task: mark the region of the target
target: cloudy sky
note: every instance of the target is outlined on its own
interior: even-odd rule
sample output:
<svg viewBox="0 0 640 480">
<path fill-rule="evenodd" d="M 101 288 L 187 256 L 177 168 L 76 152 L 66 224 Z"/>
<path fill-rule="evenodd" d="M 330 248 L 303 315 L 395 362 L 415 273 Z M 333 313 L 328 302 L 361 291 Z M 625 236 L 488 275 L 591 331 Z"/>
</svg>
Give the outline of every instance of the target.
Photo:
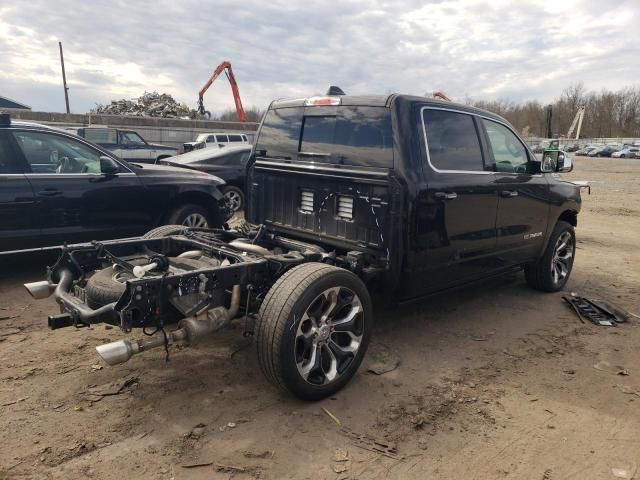
<svg viewBox="0 0 640 480">
<path fill-rule="evenodd" d="M 27 2 L 0 1 L 0 94 L 31 105 L 34 110 L 64 111 L 57 41 L 63 42 L 72 113 L 85 113 L 97 103 L 138 96 L 147 89 L 170 93 L 177 99 L 195 108 L 198 91 L 220 60 L 231 60 L 245 105 L 266 106 L 271 99 L 324 92 L 329 84 L 339 85 L 348 93 L 375 93 L 398 92 L 418 94 L 440 90 L 455 98 L 493 99 L 498 98 L 551 100 L 567 85 L 581 80 L 589 90 L 614 89 L 640 83 L 640 41 L 637 36 L 640 19 L 640 0 L 519 0 L 381 1 L 211 0 L 206 2 L 185 0 L 117 1 L 31 0 Z M 206 93 L 205 106 L 214 112 L 233 107 L 229 85 L 223 77 Z"/>
</svg>

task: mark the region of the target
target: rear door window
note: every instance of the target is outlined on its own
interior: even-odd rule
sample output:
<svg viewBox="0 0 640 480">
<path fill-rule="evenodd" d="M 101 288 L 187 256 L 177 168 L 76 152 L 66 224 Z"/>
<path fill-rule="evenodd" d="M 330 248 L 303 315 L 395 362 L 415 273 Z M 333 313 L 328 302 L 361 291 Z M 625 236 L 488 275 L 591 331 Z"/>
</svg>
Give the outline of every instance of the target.
<svg viewBox="0 0 640 480">
<path fill-rule="evenodd" d="M 239 135 L 228 135 L 229 142 L 242 142 L 242 137 Z"/>
<path fill-rule="evenodd" d="M 216 135 L 216 141 L 220 143 L 226 143 L 229 141 L 227 135 Z"/>
<path fill-rule="evenodd" d="M 436 171 L 468 171 L 472 172 L 485 170 L 480 142 L 473 115 L 444 110 L 439 110 L 424 108 L 423 113 L 423 123 L 427 140 L 428 158 L 431 165 Z"/>
</svg>

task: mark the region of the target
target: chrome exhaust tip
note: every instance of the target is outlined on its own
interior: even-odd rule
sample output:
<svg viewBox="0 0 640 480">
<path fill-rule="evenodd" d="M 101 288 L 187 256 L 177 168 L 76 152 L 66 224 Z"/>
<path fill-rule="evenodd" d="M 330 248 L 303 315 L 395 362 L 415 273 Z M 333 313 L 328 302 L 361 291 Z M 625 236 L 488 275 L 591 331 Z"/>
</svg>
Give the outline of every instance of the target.
<svg viewBox="0 0 640 480">
<path fill-rule="evenodd" d="M 56 285 L 52 284 L 47 281 L 39 281 L 35 282 L 25 283 L 24 286 L 30 295 L 35 299 L 42 299 L 47 298 L 55 291 Z"/>
<path fill-rule="evenodd" d="M 131 342 L 127 340 L 120 340 L 95 347 L 98 354 L 108 365 L 112 366 L 124 363 L 129 360 L 132 356 L 140 351 L 138 342 Z"/>
</svg>

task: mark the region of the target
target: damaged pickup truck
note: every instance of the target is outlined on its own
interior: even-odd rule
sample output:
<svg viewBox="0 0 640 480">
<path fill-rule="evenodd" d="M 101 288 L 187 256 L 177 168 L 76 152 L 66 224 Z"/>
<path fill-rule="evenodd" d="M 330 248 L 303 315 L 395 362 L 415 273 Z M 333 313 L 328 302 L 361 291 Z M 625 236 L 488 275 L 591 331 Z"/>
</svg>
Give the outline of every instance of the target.
<svg viewBox="0 0 640 480">
<path fill-rule="evenodd" d="M 57 262 L 47 270 L 47 280 L 25 285 L 34 298 L 54 295 L 62 313 L 48 317 L 50 328 L 79 327 L 104 322 L 119 326 L 124 333 L 143 328 L 148 335 L 136 340 L 123 339 L 97 347 L 100 357 L 113 366 L 153 348 L 170 349 L 172 344 L 192 344 L 238 319 L 254 334 L 256 351 L 263 373 L 272 383 L 308 400 L 322 399 L 343 387 L 355 375 L 370 341 L 373 323 L 372 292 L 394 304 L 522 268 L 529 286 L 547 292 L 561 290 L 569 278 L 575 254 L 575 228 L 581 203 L 579 187 L 561 179 L 557 173 L 571 170 L 570 156 L 558 150 L 540 163 L 505 119 L 488 112 L 450 102 L 403 95 L 377 96 L 331 95 L 273 102 L 261 123 L 247 173 L 247 222 L 235 229 L 210 229 L 164 226 L 148 232 L 144 237 L 64 246 Z"/>
</svg>

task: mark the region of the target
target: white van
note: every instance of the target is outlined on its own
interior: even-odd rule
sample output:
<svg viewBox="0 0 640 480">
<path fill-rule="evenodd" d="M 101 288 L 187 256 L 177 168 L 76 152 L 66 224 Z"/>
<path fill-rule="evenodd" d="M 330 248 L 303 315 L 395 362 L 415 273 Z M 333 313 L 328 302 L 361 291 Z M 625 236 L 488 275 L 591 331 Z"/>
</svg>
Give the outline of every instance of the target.
<svg viewBox="0 0 640 480">
<path fill-rule="evenodd" d="M 199 134 L 194 142 L 187 142 L 183 144 L 184 152 L 186 152 L 202 148 L 219 148 L 228 145 L 236 145 L 249 144 L 248 135 L 236 133 L 202 133 L 204 134 Z"/>
</svg>

